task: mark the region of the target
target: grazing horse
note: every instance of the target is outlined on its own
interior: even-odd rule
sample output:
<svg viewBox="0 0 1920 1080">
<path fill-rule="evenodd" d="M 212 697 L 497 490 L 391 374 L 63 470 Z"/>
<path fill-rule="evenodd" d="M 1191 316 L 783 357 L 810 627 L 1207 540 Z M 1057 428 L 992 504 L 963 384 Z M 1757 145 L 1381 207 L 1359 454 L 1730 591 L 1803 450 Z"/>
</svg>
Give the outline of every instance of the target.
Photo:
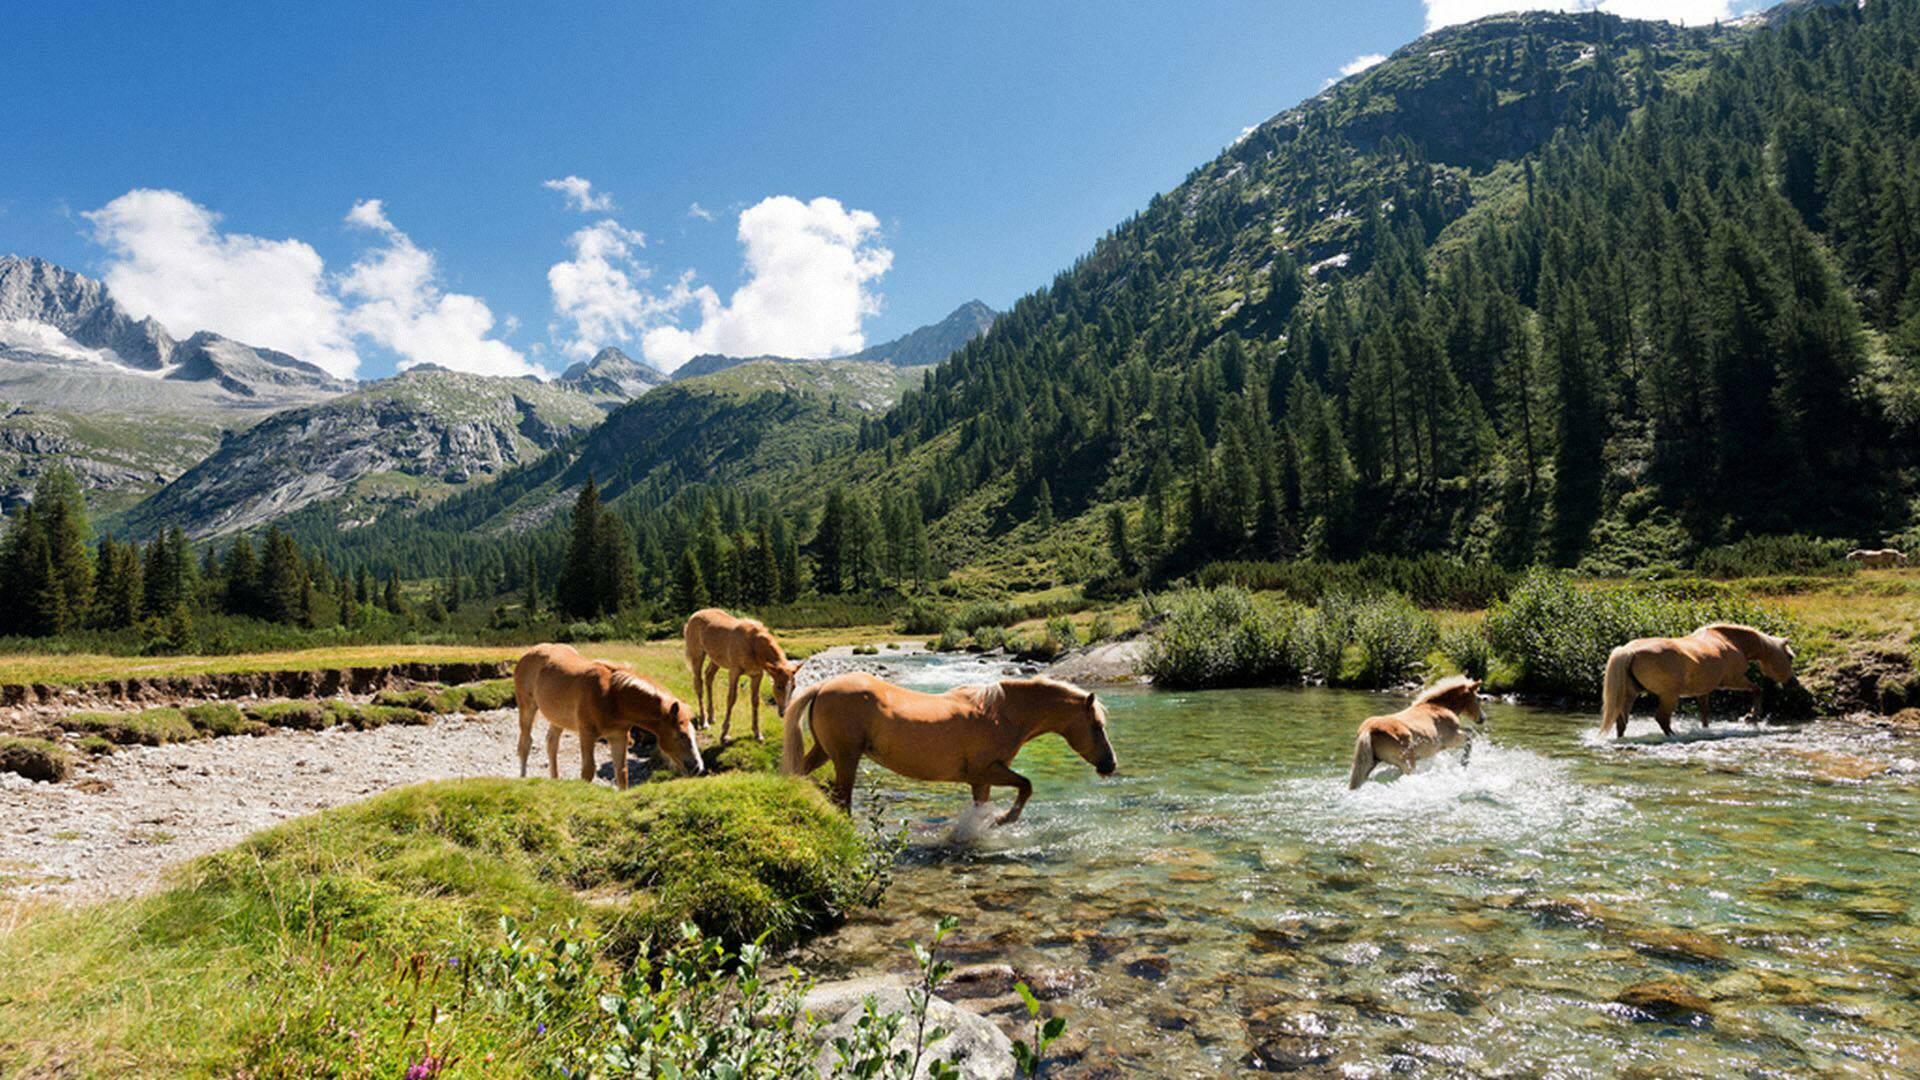
<svg viewBox="0 0 1920 1080">
<path fill-rule="evenodd" d="M 1016 788 L 1016 802 L 996 823 L 1005 825 L 1018 819 L 1033 790 L 1030 782 L 1009 767 L 1023 745 L 1042 734 L 1058 734 L 1103 777 L 1112 775 L 1118 765 L 1106 732 L 1105 711 L 1094 694 L 1046 677 L 1004 680 L 995 684 L 958 687 L 938 695 L 900 688 L 865 673 L 846 673 L 805 689 L 789 704 L 784 717 L 783 771 L 791 775 L 808 775 L 830 760 L 834 766 L 833 798 L 844 809 L 849 809 L 858 765 L 863 755 L 912 780 L 969 783 L 976 806 L 990 802 L 992 786 Z M 810 729 L 815 740 L 811 751 L 806 751 L 803 729 Z"/>
<path fill-rule="evenodd" d="M 1847 561 L 1866 568 L 1880 569 L 1904 566 L 1907 562 L 1906 554 L 1896 549 L 1859 549 L 1851 552 L 1845 557 Z"/>
<path fill-rule="evenodd" d="M 1659 699 L 1656 721 L 1669 738 L 1672 734 L 1671 720 L 1681 697 L 1698 698 L 1703 729 L 1709 725 L 1708 696 L 1716 689 L 1748 690 L 1752 693 L 1753 706 L 1749 718 L 1757 721 L 1762 702 L 1762 689 L 1747 678 L 1749 664 L 1758 664 L 1767 677 L 1783 685 L 1793 680 L 1793 652 L 1786 637 L 1775 637 L 1748 626 L 1712 623 L 1683 638 L 1652 638 L 1635 640 L 1611 651 L 1604 673 L 1601 732 L 1613 725 L 1617 737 L 1624 737 L 1633 701 L 1644 691 Z"/>
<path fill-rule="evenodd" d="M 762 739 L 758 714 L 763 676 L 771 676 L 776 709 L 785 711 L 799 664 L 789 661 L 775 638 L 765 625 L 755 620 L 736 618 L 721 610 L 708 608 L 692 614 L 685 625 L 684 636 L 687 661 L 693 672 L 697 702 L 703 724 L 711 724 L 715 714 L 714 678 L 723 667 L 729 672 L 727 708 L 721 731 L 722 742 L 727 738 L 741 676 L 751 675 L 750 709 L 754 739 Z"/>
<path fill-rule="evenodd" d="M 546 739 L 551 777 L 558 778 L 558 749 L 562 730 L 575 732 L 581 739 L 581 779 L 591 782 L 595 774 L 594 749 L 598 739 L 607 739 L 612 754 L 618 788 L 628 787 L 627 749 L 631 730 L 637 728 L 652 734 L 663 756 L 676 772 L 697 775 L 705 771 L 693 729 L 694 711 L 663 689 L 623 667 L 585 658 L 568 645 L 544 644 L 532 648 L 516 662 L 514 677 L 520 724 L 518 747 L 521 777 L 526 777 L 535 717 L 544 714 L 549 724 Z"/>
<path fill-rule="evenodd" d="M 1402 774 L 1413 774 L 1418 762 L 1453 747 L 1464 745 L 1468 756 L 1471 752 L 1473 732 L 1460 724 L 1462 716 L 1471 717 L 1476 727 L 1486 723 L 1478 693 L 1481 683 L 1463 675 L 1444 679 L 1423 691 L 1411 706 L 1398 713 L 1369 718 L 1360 725 L 1356 740 L 1353 765 L 1350 775 L 1350 790 L 1360 788 L 1380 761 L 1397 766 Z"/>
</svg>

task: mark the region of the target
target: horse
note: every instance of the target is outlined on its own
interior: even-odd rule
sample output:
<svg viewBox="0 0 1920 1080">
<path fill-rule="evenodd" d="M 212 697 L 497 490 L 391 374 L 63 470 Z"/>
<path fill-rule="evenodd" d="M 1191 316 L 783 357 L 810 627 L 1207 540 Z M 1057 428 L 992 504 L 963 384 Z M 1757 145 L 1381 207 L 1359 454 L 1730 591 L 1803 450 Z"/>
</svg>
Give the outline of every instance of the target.
<svg viewBox="0 0 1920 1080">
<path fill-rule="evenodd" d="M 750 709 L 754 739 L 760 740 L 759 704 L 763 676 L 771 676 L 776 710 L 786 710 L 799 664 L 789 661 L 767 626 L 755 620 L 736 618 L 723 611 L 710 608 L 696 612 L 685 622 L 684 635 L 686 657 L 694 676 L 696 699 L 703 725 L 712 723 L 715 707 L 713 680 L 722 667 L 729 671 L 728 702 L 721 732 L 722 742 L 727 738 L 741 676 L 751 675 Z"/>
<path fill-rule="evenodd" d="M 1413 774 L 1418 762 L 1455 746 L 1466 746 L 1465 754 L 1470 757 L 1473 734 L 1459 722 L 1463 716 L 1471 717 L 1476 727 L 1486 724 L 1479 692 L 1481 683 L 1463 675 L 1446 678 L 1423 691 L 1408 708 L 1394 714 L 1371 717 L 1361 724 L 1357 734 L 1349 787 L 1357 790 L 1381 761 L 1397 766 L 1403 774 Z"/>
<path fill-rule="evenodd" d="M 535 717 L 544 714 L 549 724 L 546 739 L 551 777 L 558 778 L 558 749 L 562 731 L 574 731 L 581 739 L 581 780 L 593 781 L 595 743 L 606 738 L 613 756 L 617 788 L 628 788 L 627 749 L 631 731 L 637 728 L 653 735 L 662 755 L 677 773 L 698 775 L 706 771 L 693 730 L 694 712 L 672 694 L 623 667 L 582 657 L 574 648 L 561 644 L 542 644 L 527 651 L 515 664 L 514 677 L 520 724 L 518 747 L 521 778 L 526 776 Z"/>
<path fill-rule="evenodd" d="M 898 774 L 917 780 L 969 784 L 976 807 L 990 802 L 992 787 L 1012 787 L 1018 792 L 1014 804 L 995 824 L 1006 825 L 1018 820 L 1032 792 L 1031 781 L 1012 770 L 1011 763 L 1026 743 L 1044 734 L 1058 734 L 1103 777 L 1112 776 L 1118 764 L 1107 734 L 1105 709 L 1093 693 L 1051 678 L 1008 679 L 994 684 L 958 687 L 938 695 L 900 688 L 865 673 L 846 673 L 809 687 L 791 701 L 784 714 L 783 772 L 805 777 L 830 760 L 834 765 L 833 799 L 844 810 L 850 810 L 856 772 L 863 755 Z M 807 751 L 803 730 L 811 730 L 815 744 Z"/>
<path fill-rule="evenodd" d="M 1908 560 L 1906 554 L 1896 549 L 1858 549 L 1848 553 L 1845 557 L 1847 561 L 1865 568 L 1879 569 L 1892 568 L 1906 565 Z"/>
<path fill-rule="evenodd" d="M 1604 671 L 1601 731 L 1614 726 L 1617 737 L 1624 737 L 1632 704 L 1642 691 L 1659 698 L 1656 720 L 1665 736 L 1672 737 L 1671 719 L 1681 697 L 1698 698 L 1702 729 L 1709 725 L 1708 697 L 1716 689 L 1749 690 L 1753 703 L 1749 718 L 1757 721 L 1764 691 L 1747 678 L 1749 664 L 1758 664 L 1767 677 L 1783 685 L 1793 680 L 1794 653 L 1786 637 L 1776 637 L 1751 627 L 1733 624 L 1710 624 L 1683 638 L 1650 638 L 1636 640 L 1612 650 Z"/>
</svg>

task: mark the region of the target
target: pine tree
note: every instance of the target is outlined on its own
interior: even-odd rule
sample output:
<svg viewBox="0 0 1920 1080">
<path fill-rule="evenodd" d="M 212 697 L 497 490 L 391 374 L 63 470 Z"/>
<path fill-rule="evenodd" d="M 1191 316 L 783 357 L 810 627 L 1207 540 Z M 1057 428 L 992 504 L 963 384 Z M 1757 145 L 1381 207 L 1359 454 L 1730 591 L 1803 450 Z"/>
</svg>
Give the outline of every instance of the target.
<svg viewBox="0 0 1920 1080">
<path fill-rule="evenodd" d="M 674 583 L 673 600 L 677 612 L 683 615 L 689 615 L 708 606 L 706 583 L 697 558 L 691 548 L 682 552 L 677 569 Z"/>
<path fill-rule="evenodd" d="M 601 533 L 598 486 L 590 474 L 574 505 L 571 527 L 571 539 L 558 592 L 561 608 L 566 614 L 578 618 L 594 618 L 602 609 L 601 597 L 596 590 L 600 564 L 598 545 Z"/>
<path fill-rule="evenodd" d="M 1031 505 L 1031 516 L 1037 530 L 1044 535 L 1049 533 L 1053 530 L 1055 523 L 1052 490 L 1043 477 L 1038 483 L 1032 496 Z"/>
</svg>

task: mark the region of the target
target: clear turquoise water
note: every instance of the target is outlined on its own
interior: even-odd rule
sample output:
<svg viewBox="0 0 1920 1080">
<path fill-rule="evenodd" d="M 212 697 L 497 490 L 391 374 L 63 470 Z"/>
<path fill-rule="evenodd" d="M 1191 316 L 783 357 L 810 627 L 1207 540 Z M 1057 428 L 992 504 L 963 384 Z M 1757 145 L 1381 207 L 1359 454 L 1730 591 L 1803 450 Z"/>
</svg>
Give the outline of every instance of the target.
<svg viewBox="0 0 1920 1080">
<path fill-rule="evenodd" d="M 1065 991 L 1051 1006 L 1071 1021 L 1068 1074 L 1208 1075 L 1281 1063 L 1330 1074 L 1676 1075 L 1920 1074 L 1920 741 L 1841 721 L 1791 728 L 1717 727 L 1703 737 L 1687 715 L 1680 740 L 1663 744 L 1649 719 L 1636 720 L 1624 744 L 1597 739 L 1592 715 L 1492 704 L 1490 737 L 1464 768 L 1453 755 L 1409 778 L 1385 768 L 1358 793 L 1345 788 L 1354 731 L 1361 718 L 1401 707 L 1401 697 L 1310 689 L 1183 693 L 1141 690 L 1105 692 L 1121 774 L 1103 782 L 1057 739 L 1030 745 L 1015 765 L 1037 788 L 1022 822 L 964 839 L 965 789 L 905 782 L 864 764 L 862 807 L 913 822 L 913 838 L 883 909 L 808 950 L 804 965 L 823 975 L 901 966 L 905 945 L 947 912 L 963 921 L 951 954 L 962 963 L 1003 962 Z M 935 687 L 990 676 L 986 667 L 919 661 L 901 667 L 902 680 Z M 1633 986 L 1659 981 L 1692 997 L 1655 1015 L 1620 1003 Z"/>
</svg>

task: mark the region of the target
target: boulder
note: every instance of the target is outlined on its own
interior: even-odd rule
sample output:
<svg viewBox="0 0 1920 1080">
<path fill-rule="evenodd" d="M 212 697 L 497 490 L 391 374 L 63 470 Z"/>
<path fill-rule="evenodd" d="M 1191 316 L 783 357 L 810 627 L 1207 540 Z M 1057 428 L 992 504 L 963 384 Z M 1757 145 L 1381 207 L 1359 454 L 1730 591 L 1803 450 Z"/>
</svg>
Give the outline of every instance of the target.
<svg viewBox="0 0 1920 1080">
<path fill-rule="evenodd" d="M 949 1034 L 929 1047 L 915 1078 L 929 1076 L 930 1058 L 950 1060 L 965 1080 L 1011 1080 L 1016 1075 L 1011 1041 L 997 1026 L 936 996 L 928 1006 L 928 1028 L 941 1027 Z M 831 1075 L 838 1059 L 833 1040 L 851 1034 L 863 1012 L 866 999 L 872 996 L 882 1011 L 909 1013 L 908 981 L 896 975 L 879 975 L 822 984 L 813 988 L 803 999 L 803 1007 L 817 1019 L 831 1022 L 819 1033 L 823 1043 L 816 1065 L 822 1075 Z M 912 1031 L 904 1030 L 894 1044 L 896 1049 L 910 1045 Z"/>
</svg>

